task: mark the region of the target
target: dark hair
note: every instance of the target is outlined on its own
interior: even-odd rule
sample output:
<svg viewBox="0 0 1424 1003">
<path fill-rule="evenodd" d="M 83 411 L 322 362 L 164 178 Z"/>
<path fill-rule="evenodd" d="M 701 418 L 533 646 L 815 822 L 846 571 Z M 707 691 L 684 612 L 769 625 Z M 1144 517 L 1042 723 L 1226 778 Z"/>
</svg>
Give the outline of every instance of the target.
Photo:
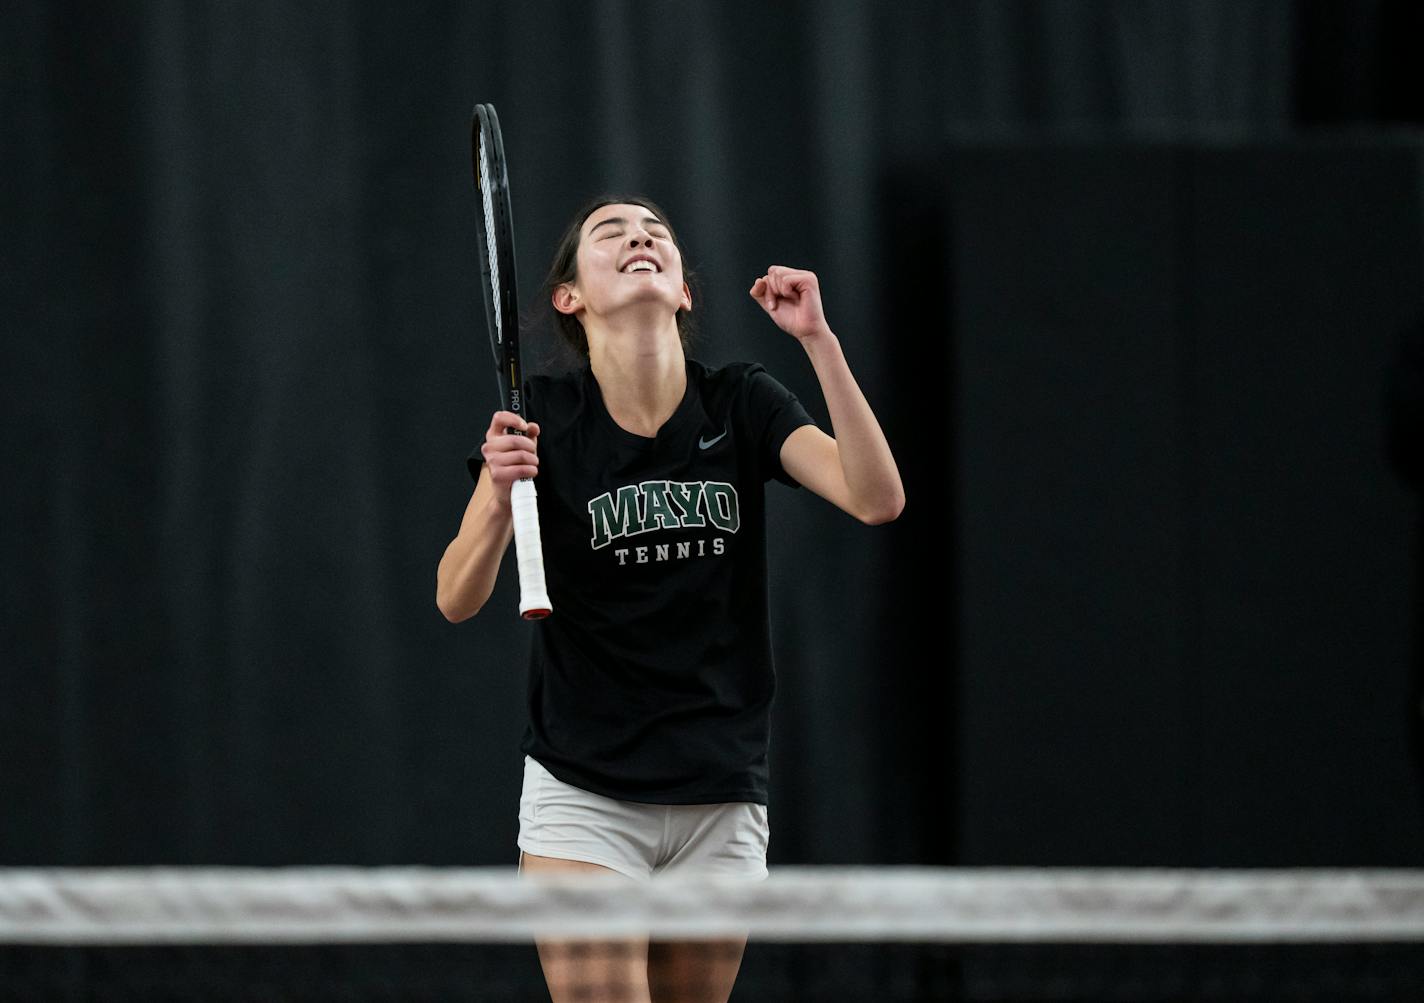
<svg viewBox="0 0 1424 1003">
<path fill-rule="evenodd" d="M 697 302 L 696 277 L 689 266 L 682 246 L 666 214 L 652 201 L 640 195 L 602 195 L 590 201 L 579 210 L 558 243 L 549 272 L 540 290 L 543 306 L 539 309 L 551 317 L 553 327 L 568 346 L 586 363 L 589 356 L 587 336 L 581 323 L 575 316 L 561 313 L 552 306 L 551 297 L 556 287 L 577 279 L 577 251 L 581 241 L 582 227 L 590 215 L 600 207 L 612 204 L 636 204 L 650 210 L 663 224 L 682 258 L 684 279 Z M 695 323 L 689 311 L 679 308 L 676 314 L 676 323 L 685 355 L 696 335 Z"/>
</svg>

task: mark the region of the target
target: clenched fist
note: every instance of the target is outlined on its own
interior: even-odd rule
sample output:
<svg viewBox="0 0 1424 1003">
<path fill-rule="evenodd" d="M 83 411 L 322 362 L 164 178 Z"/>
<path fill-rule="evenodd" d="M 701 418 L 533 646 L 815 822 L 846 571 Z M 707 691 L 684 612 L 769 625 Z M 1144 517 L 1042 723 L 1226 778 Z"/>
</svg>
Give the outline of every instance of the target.
<svg viewBox="0 0 1424 1003">
<path fill-rule="evenodd" d="M 763 276 L 757 278 L 748 293 L 766 312 L 777 326 L 800 341 L 818 337 L 829 332 L 823 309 L 818 279 L 814 272 L 772 264 Z"/>
<path fill-rule="evenodd" d="M 540 425 L 525 420 L 510 411 L 497 411 L 493 415 L 481 450 L 498 498 L 508 506 L 511 486 L 517 480 L 536 477 L 538 471 L 537 441 Z M 514 433 L 508 432 L 510 428 L 518 430 Z"/>
</svg>

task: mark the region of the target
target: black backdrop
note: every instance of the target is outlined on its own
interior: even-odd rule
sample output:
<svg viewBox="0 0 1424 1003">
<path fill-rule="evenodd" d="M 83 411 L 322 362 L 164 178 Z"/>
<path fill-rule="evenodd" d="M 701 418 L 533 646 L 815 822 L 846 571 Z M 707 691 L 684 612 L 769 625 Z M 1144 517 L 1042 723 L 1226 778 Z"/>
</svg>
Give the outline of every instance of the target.
<svg viewBox="0 0 1424 1003">
<path fill-rule="evenodd" d="M 771 486 L 772 601 L 780 683 L 772 749 L 772 863 L 1421 864 L 1424 831 L 1407 744 L 1416 501 L 1384 464 L 1382 392 L 1396 333 L 1421 308 L 1421 143 L 1420 16 L 1409 3 L 962 3 L 941 5 L 605 3 L 368 5 L 22 4 L 7 16 L 3 48 L 4 459 L 0 697 L 0 864 L 345 863 L 513 864 L 526 635 L 507 576 L 479 618 L 451 627 L 434 608 L 434 570 L 471 490 L 464 461 L 495 401 L 475 274 L 467 120 L 475 100 L 498 106 L 508 144 L 526 308 L 568 214 L 597 190 L 642 190 L 666 205 L 703 277 L 701 359 L 759 358 L 830 428 L 809 364 L 744 295 L 768 263 L 814 268 L 852 367 L 886 428 L 909 492 L 901 521 L 867 529 L 809 495 Z"/>
</svg>

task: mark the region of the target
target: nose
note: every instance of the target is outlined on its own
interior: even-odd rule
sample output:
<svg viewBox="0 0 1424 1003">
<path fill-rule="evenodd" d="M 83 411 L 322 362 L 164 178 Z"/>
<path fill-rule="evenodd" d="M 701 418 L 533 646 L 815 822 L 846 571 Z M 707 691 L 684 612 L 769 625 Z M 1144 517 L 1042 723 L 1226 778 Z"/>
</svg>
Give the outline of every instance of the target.
<svg viewBox="0 0 1424 1003">
<path fill-rule="evenodd" d="M 642 244 L 646 244 L 650 249 L 653 245 L 653 239 L 643 224 L 633 224 L 633 234 L 630 240 L 630 248 L 636 248 Z"/>
</svg>

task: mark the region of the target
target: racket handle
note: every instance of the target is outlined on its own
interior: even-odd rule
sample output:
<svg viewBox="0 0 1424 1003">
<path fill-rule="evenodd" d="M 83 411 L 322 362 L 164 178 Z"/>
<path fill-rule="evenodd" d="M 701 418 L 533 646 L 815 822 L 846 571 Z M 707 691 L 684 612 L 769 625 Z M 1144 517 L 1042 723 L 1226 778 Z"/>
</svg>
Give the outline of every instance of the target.
<svg viewBox="0 0 1424 1003">
<path fill-rule="evenodd" d="M 540 619 L 551 614 L 552 606 L 547 594 L 537 509 L 537 496 L 532 479 L 516 480 L 511 486 L 511 502 L 521 598 L 519 608 L 521 616 L 526 619 Z"/>
</svg>

